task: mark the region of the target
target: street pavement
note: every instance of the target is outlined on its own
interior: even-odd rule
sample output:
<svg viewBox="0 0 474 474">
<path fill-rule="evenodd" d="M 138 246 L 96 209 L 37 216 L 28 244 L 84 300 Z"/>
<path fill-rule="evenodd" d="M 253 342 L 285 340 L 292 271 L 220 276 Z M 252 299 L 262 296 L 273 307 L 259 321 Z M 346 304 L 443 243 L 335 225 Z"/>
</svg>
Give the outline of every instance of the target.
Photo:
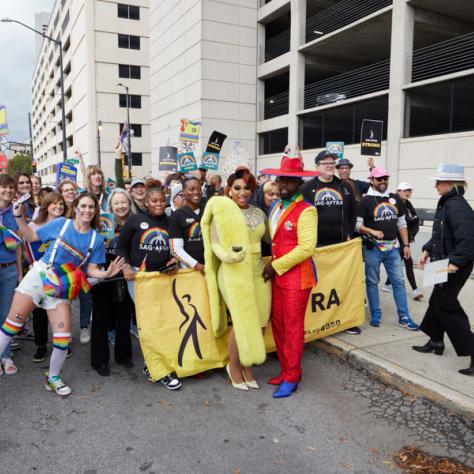
<svg viewBox="0 0 474 474">
<path fill-rule="evenodd" d="M 1 404 L 0 473 L 53 473 L 62 472 L 88 474 L 111 473 L 329 473 L 374 473 L 397 472 L 392 455 L 404 446 L 413 444 L 434 454 L 451 457 L 474 466 L 474 432 L 462 419 L 425 399 L 414 397 L 385 384 L 331 355 L 316 349 L 314 344 L 307 344 L 304 357 L 304 377 L 297 392 L 289 399 L 275 400 L 271 397 L 273 388 L 263 382 L 277 372 L 277 361 L 272 354 L 264 365 L 255 369 L 256 376 L 262 383 L 262 389 L 243 392 L 231 388 L 222 370 L 217 370 L 202 380 L 187 378 L 179 392 L 170 392 L 160 385 L 149 383 L 141 373 L 141 357 L 137 341 L 134 342 L 134 369 L 126 369 L 111 363 L 111 377 L 100 377 L 89 367 L 89 345 L 80 345 L 76 338 L 73 344 L 73 357 L 65 362 L 64 379 L 73 386 L 73 394 L 65 400 L 45 391 L 42 384 L 46 363 L 35 364 L 31 361 L 35 345 L 27 340 L 15 357 L 21 371 L 16 376 L 0 378 Z"/>
</svg>

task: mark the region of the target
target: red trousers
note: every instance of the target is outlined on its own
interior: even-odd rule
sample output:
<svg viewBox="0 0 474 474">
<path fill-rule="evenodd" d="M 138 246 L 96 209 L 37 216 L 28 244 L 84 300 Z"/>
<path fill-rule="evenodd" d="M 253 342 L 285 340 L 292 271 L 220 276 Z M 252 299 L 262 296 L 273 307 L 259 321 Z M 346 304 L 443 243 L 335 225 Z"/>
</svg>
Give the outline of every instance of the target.
<svg viewBox="0 0 474 474">
<path fill-rule="evenodd" d="M 301 361 L 303 353 L 304 339 L 304 323 L 306 310 L 311 289 L 298 290 L 282 288 L 273 282 L 272 287 L 272 300 L 271 319 L 273 334 L 277 350 L 277 355 L 280 363 L 282 379 L 286 381 L 294 383 L 299 381 L 302 373 L 301 366 Z"/>
</svg>

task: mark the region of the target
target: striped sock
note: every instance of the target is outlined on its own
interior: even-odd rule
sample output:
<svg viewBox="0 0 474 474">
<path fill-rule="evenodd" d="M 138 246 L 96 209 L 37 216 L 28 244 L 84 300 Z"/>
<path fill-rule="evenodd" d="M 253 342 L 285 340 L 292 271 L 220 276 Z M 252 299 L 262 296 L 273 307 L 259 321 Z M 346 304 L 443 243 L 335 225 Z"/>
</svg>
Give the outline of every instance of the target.
<svg viewBox="0 0 474 474">
<path fill-rule="evenodd" d="M 21 323 L 13 321 L 7 318 L 4 323 L 0 328 L 0 331 L 10 338 L 15 336 L 21 332 L 23 328 L 24 324 L 25 323 Z"/>
<path fill-rule="evenodd" d="M 71 334 L 72 333 L 69 332 L 65 333 L 53 333 L 53 347 L 58 349 L 61 350 L 66 351 L 68 348 L 69 344 L 71 341 Z"/>
</svg>

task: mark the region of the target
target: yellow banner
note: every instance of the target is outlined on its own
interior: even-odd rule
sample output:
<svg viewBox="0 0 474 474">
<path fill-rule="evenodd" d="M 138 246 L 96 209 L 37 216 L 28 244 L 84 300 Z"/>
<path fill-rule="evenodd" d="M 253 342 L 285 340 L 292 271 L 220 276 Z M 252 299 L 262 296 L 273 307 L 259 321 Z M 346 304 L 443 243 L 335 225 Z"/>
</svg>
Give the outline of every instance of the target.
<svg viewBox="0 0 474 474">
<path fill-rule="evenodd" d="M 137 319 L 142 350 L 151 375 L 156 381 L 174 370 L 179 377 L 188 376 L 214 368 L 223 367 L 227 361 L 227 341 L 225 336 L 216 339 L 212 334 L 206 282 L 204 278 L 198 271 L 182 270 L 176 275 L 172 276 L 155 273 L 138 273 L 135 282 L 135 292 Z M 305 327 L 305 342 L 313 341 L 363 324 L 365 315 L 364 308 L 364 278 L 360 238 L 345 243 L 317 249 L 314 256 L 318 274 L 318 286 L 312 291 L 306 312 Z M 270 324 L 265 331 L 265 339 L 267 351 L 275 350 Z"/>
</svg>

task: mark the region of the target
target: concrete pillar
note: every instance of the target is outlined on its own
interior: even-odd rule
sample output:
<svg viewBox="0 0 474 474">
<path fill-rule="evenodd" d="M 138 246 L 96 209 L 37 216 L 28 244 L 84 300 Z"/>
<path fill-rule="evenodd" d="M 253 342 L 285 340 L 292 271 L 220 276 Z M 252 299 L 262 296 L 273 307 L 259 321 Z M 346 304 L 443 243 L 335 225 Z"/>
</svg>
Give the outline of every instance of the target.
<svg viewBox="0 0 474 474">
<path fill-rule="evenodd" d="M 403 136 L 405 109 L 405 95 L 401 87 L 411 82 L 411 75 L 414 29 L 415 8 L 407 3 L 406 0 L 393 0 L 391 39 L 390 78 L 388 105 L 387 152 L 386 161 L 386 167 L 391 175 L 391 186 L 396 186 L 399 180 L 400 140 Z"/>
<path fill-rule="evenodd" d="M 301 109 L 303 105 L 305 66 L 305 60 L 304 55 L 298 52 L 298 48 L 303 42 L 305 37 L 306 17 L 306 0 L 291 0 L 291 27 L 290 50 L 289 97 L 288 143 L 293 147 L 297 144 L 302 145 L 299 143 L 298 122 L 298 118 L 297 111 Z"/>
</svg>

